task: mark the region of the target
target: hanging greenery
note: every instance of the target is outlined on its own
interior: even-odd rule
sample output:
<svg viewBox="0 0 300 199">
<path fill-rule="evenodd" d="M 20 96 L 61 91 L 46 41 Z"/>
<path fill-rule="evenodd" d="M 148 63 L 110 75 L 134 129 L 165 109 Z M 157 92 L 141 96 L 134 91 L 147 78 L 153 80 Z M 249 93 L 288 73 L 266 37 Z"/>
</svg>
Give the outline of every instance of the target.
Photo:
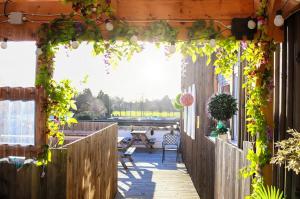
<svg viewBox="0 0 300 199">
<path fill-rule="evenodd" d="M 63 0 L 68 3 L 72 3 L 72 7 L 75 12 L 79 12 L 82 16 L 87 16 L 94 15 L 98 16 L 105 15 L 108 17 L 112 15 L 112 10 L 111 5 L 110 7 L 111 1 L 109 0 Z"/>
<path fill-rule="evenodd" d="M 63 16 L 55 20 L 48 24 L 43 24 L 38 32 L 39 40 L 37 44 L 39 52 L 38 57 L 38 73 L 36 79 L 36 86 L 44 88 L 47 95 L 46 104 L 45 103 L 47 122 L 47 135 L 49 140 L 57 140 L 57 142 L 51 142 L 49 146 L 45 146 L 45 150 L 39 159 L 37 165 L 46 165 L 51 159 L 51 154 L 49 147 L 63 144 L 64 134 L 60 131 L 61 127 L 68 124 L 69 125 L 78 122 L 73 117 L 72 109 L 76 110 L 75 100 L 73 100 L 77 90 L 71 86 L 71 82 L 68 80 L 64 80 L 60 82 L 56 82 L 52 77 L 54 69 L 54 61 L 55 54 L 58 49 L 58 45 L 64 45 L 67 47 L 78 47 L 77 42 L 93 40 L 95 49 L 99 48 L 99 42 L 102 37 L 100 31 L 97 26 L 92 20 L 86 19 L 80 22 L 74 20 L 72 16 Z M 75 41 L 76 45 L 73 45 Z"/>
<path fill-rule="evenodd" d="M 58 144 L 62 144 L 63 140 L 63 133 L 59 131 L 60 127 L 66 124 L 70 124 L 76 122 L 71 111 L 69 111 L 76 108 L 73 98 L 76 92 L 69 81 L 57 82 L 53 80 L 52 76 L 54 68 L 54 63 L 53 61 L 58 45 L 64 45 L 69 48 L 77 48 L 81 41 L 87 41 L 93 44 L 95 55 L 104 55 L 106 67 L 115 66 L 121 59 L 125 58 L 130 59 L 133 54 L 142 50 L 139 40 L 146 40 L 154 42 L 167 42 L 172 45 L 176 42 L 177 38 L 178 31 L 170 26 L 166 21 L 157 21 L 144 28 L 138 28 L 121 21 L 114 21 L 114 27 L 113 31 L 109 31 L 109 38 L 103 39 L 98 26 L 95 21 L 84 16 L 88 16 L 91 14 L 90 10 L 94 11 L 94 1 L 74 0 L 73 5 L 83 16 L 75 19 L 74 15 L 66 16 L 62 16 L 47 24 L 43 24 L 39 31 L 39 35 L 38 47 L 41 52 L 38 57 L 38 66 L 39 66 L 36 84 L 39 87 L 44 87 L 47 94 L 47 101 L 45 105 L 48 120 L 47 123 L 47 133 L 48 137 L 54 137 L 58 139 Z M 249 167 L 243 170 L 244 176 L 250 176 L 254 175 L 253 186 L 253 197 L 260 186 L 264 183 L 261 170 L 268 162 L 270 157 L 268 146 L 267 132 L 269 128 L 265 119 L 264 110 L 270 97 L 270 90 L 272 89 L 271 72 L 271 67 L 272 53 L 274 49 L 274 42 L 266 36 L 264 24 L 260 27 L 260 33 L 254 41 L 244 42 L 240 42 L 231 37 L 223 38 L 220 34 L 223 30 L 211 21 L 208 24 L 206 21 L 198 20 L 188 30 L 189 41 L 185 42 L 177 42 L 175 47 L 180 50 L 183 55 L 190 56 L 194 62 L 198 56 L 207 56 L 207 64 L 214 60 L 212 64 L 217 74 L 222 74 L 226 77 L 230 77 L 233 67 L 238 61 L 238 55 L 240 52 L 240 46 L 244 47 L 240 61 L 246 61 L 245 73 L 246 81 L 244 86 L 247 90 L 247 103 L 246 107 L 247 121 L 247 128 L 252 137 L 256 139 L 254 150 L 249 151 L 248 158 L 251 163 Z M 45 152 L 40 158 L 39 164 L 47 164 L 51 159 L 51 155 L 48 144 L 45 148 Z M 266 6 L 266 0 L 262 0 L 258 15 L 261 20 L 265 20 Z M 100 3 L 97 7 L 99 14 L 103 11 L 101 5 L 107 5 Z M 111 2 L 105 1 L 108 5 Z M 103 1 L 95 1 L 99 3 Z"/>
</svg>

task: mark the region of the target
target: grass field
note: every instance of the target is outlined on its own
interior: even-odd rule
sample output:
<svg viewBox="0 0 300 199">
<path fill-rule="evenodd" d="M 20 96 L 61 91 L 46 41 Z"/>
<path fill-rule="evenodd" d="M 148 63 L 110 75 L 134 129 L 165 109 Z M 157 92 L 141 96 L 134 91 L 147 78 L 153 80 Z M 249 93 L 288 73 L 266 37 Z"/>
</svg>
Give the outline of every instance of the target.
<svg viewBox="0 0 300 199">
<path fill-rule="evenodd" d="M 145 112 L 137 111 L 115 111 L 112 113 L 114 117 L 159 117 L 168 118 L 166 117 L 178 118 L 180 117 L 180 113 L 178 112 L 159 112 L 143 111 Z"/>
</svg>

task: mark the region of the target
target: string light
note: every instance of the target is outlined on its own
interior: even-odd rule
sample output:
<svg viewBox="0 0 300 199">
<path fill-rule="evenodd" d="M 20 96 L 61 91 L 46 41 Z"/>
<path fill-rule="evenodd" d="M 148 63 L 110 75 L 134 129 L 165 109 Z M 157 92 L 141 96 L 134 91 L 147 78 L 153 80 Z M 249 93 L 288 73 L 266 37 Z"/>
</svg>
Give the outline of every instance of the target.
<svg viewBox="0 0 300 199">
<path fill-rule="evenodd" d="M 131 42 L 133 43 L 137 43 L 138 41 L 138 37 L 135 35 L 133 35 L 130 39 Z"/>
<path fill-rule="evenodd" d="M 248 28 L 251 30 L 255 29 L 256 27 L 256 22 L 252 19 L 250 19 L 247 24 Z"/>
<path fill-rule="evenodd" d="M 168 49 L 169 53 L 172 54 L 176 52 L 176 47 L 175 42 L 172 42 Z"/>
<path fill-rule="evenodd" d="M 278 10 L 274 19 L 274 22 L 275 26 L 280 27 L 284 24 L 284 19 L 282 15 L 282 11 L 280 9 L 279 12 Z"/>
<path fill-rule="evenodd" d="M 115 28 L 114 27 L 112 23 L 111 24 L 110 20 L 106 19 L 108 20 L 105 20 L 105 24 L 106 30 L 111 31 Z"/>
<path fill-rule="evenodd" d="M 36 50 L 36 52 L 35 52 L 37 56 L 39 56 L 43 53 L 41 48 L 38 47 Z"/>
<path fill-rule="evenodd" d="M 71 44 L 71 45 L 73 49 L 77 49 L 79 47 L 79 43 L 76 39 L 72 39 Z"/>
<path fill-rule="evenodd" d="M 3 42 L 1 42 L 1 47 L 2 49 L 6 49 L 7 47 L 7 43 L 8 39 L 6 37 L 5 39 L 4 37 Z"/>
</svg>

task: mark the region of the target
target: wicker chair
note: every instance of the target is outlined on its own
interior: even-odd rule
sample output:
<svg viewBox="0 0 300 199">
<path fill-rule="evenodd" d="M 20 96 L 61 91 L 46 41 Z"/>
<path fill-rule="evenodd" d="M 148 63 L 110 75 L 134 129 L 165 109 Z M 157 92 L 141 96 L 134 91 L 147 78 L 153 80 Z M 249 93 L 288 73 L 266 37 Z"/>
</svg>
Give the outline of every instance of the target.
<svg viewBox="0 0 300 199">
<path fill-rule="evenodd" d="M 176 151 L 176 163 L 178 160 L 178 153 L 180 141 L 180 137 L 179 135 L 174 133 L 171 130 L 171 133 L 168 133 L 163 136 L 162 149 L 163 147 L 162 162 L 163 163 L 165 159 L 165 151 Z"/>
</svg>

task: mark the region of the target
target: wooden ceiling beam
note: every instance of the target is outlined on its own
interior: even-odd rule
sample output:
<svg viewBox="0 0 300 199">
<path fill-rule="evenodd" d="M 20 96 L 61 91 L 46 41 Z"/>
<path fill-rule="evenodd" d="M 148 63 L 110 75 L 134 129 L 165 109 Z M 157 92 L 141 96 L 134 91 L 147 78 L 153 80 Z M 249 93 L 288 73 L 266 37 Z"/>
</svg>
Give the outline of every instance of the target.
<svg viewBox="0 0 300 199">
<path fill-rule="evenodd" d="M 129 21 L 133 24 L 138 26 L 147 24 L 146 20 L 169 20 L 171 25 L 180 29 L 180 38 L 184 38 L 185 31 L 184 27 L 189 26 L 191 22 L 178 22 L 178 20 L 184 21 L 202 19 L 217 19 L 228 25 L 233 17 L 247 17 L 253 15 L 254 10 L 253 5 L 253 0 L 150 0 L 112 0 L 112 6 L 115 12 L 116 18 Z M 5 23 L 0 23 L 0 39 L 5 37 L 11 40 L 34 40 L 36 32 L 41 23 L 49 21 L 55 18 L 57 16 L 33 16 L 32 14 L 54 15 L 57 14 L 67 14 L 72 11 L 71 4 L 67 4 L 63 3 L 59 0 L 12 0 L 7 7 L 7 13 L 16 11 L 29 14 L 25 16 L 31 21 L 32 20 L 37 22 L 26 22 L 21 25 L 12 25 Z M 0 15 L 3 14 L 4 3 L 0 2 Z M 0 22 L 8 19 L 4 16 L 0 16 Z"/>
</svg>

